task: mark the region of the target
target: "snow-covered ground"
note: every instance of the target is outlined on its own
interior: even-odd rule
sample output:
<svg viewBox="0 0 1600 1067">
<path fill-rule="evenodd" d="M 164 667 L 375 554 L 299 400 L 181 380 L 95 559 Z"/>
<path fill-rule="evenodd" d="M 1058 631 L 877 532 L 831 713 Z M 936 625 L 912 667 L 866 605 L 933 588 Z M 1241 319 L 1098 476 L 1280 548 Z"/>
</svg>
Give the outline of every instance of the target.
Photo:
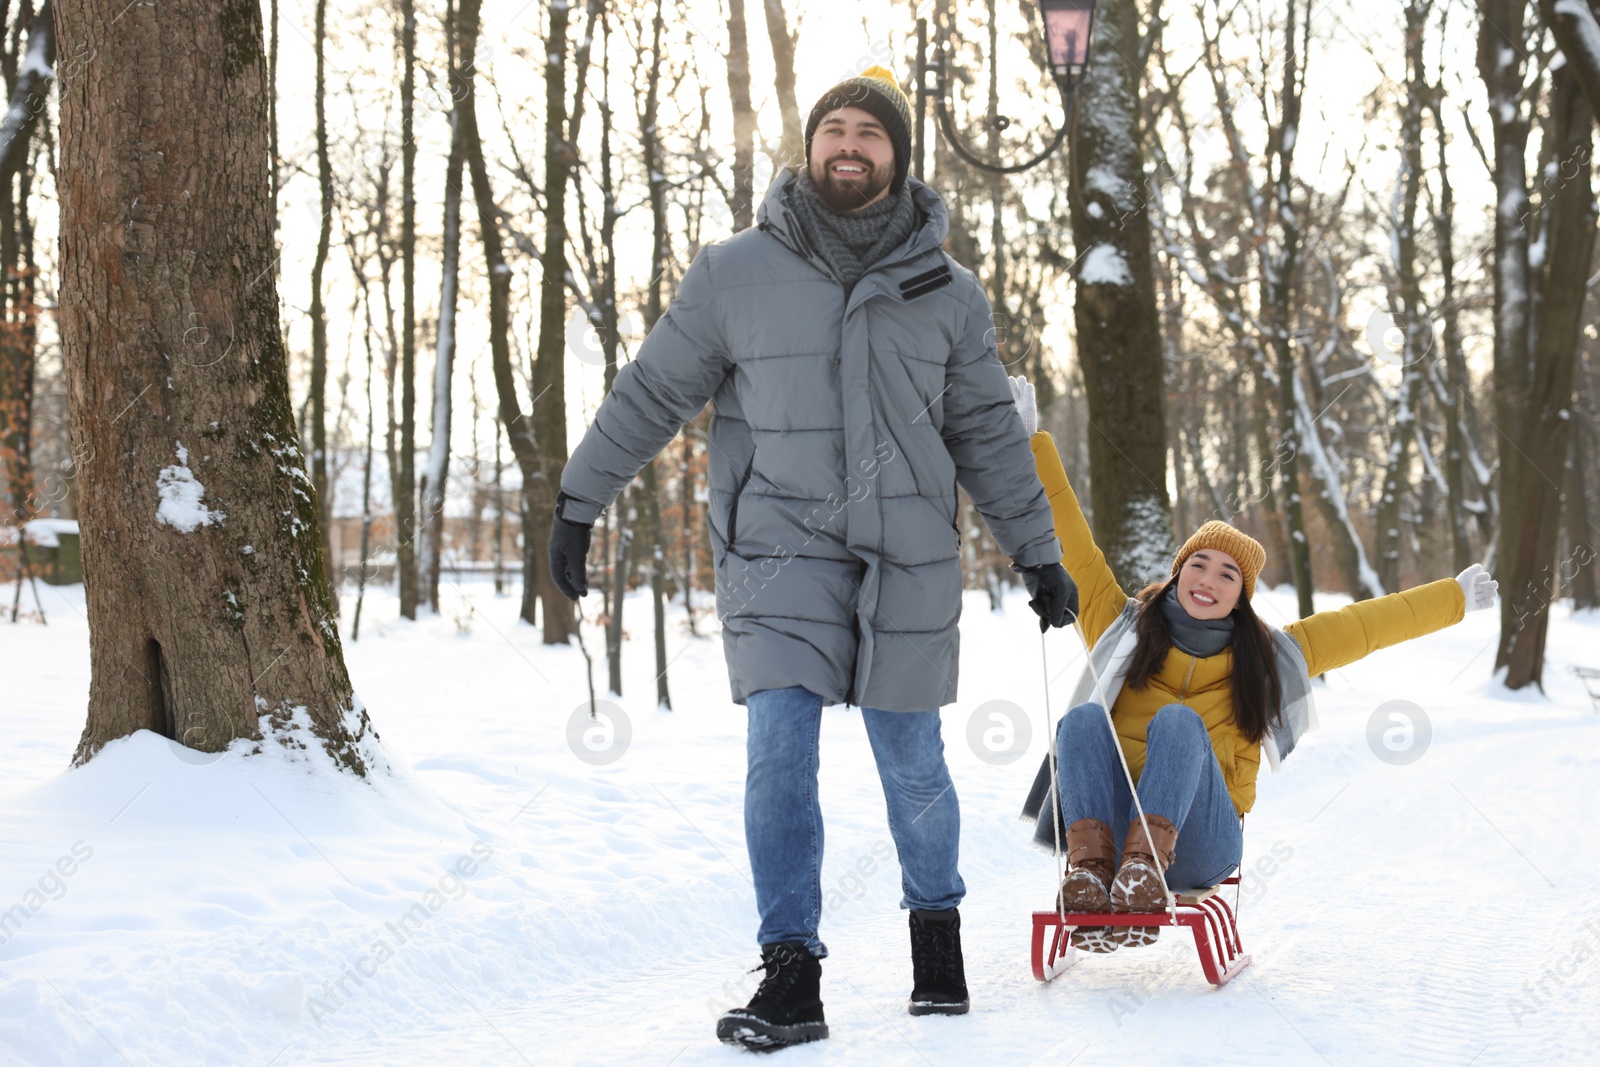
<svg viewBox="0 0 1600 1067">
<path fill-rule="evenodd" d="M 580 1064 L 744 1063 L 713 1038 L 713 1016 L 754 989 L 754 905 L 742 835 L 743 711 L 729 701 L 720 641 L 688 635 L 680 611 L 668 633 L 673 712 L 655 708 L 648 601 L 631 599 L 622 714 L 609 734 L 571 721 L 588 693 L 579 649 L 548 649 L 488 585 L 447 583 L 442 616 L 401 623 L 387 594 L 368 598 L 364 636 L 346 654 L 392 767 L 364 782 L 342 777 L 303 754 L 201 756 L 145 732 L 112 744 L 85 768 L 66 769 L 84 720 L 89 656 L 81 586 L 45 592 L 49 624 L 0 625 L 0 768 L 0 1065 Z M 838 707 L 824 716 L 822 792 L 827 828 L 824 994 L 832 1040 L 780 1053 L 787 1064 L 1407 1063 L 1478 1065 L 1600 1061 L 1599 719 L 1568 665 L 1600 666 L 1600 621 L 1558 609 L 1550 637 L 1549 698 L 1509 693 L 1490 682 L 1496 612 L 1340 671 L 1316 692 L 1322 726 L 1274 777 L 1265 773 L 1247 827 L 1241 930 L 1254 964 L 1220 991 L 1204 983 L 1191 946 L 1169 933 L 1156 947 L 1085 960 L 1049 987 L 1034 982 L 1026 959 L 1030 912 L 1052 898 L 1053 861 L 1030 847 L 1016 810 L 1045 748 L 1044 672 L 1036 628 L 1020 595 L 999 615 L 972 594 L 963 621 L 961 701 L 944 710 L 946 744 L 963 807 L 964 940 L 974 1010 L 964 1018 L 910 1018 L 908 942 L 882 800 L 858 713 Z M 1052 698 L 1064 701 L 1082 658 L 1070 632 L 1046 638 Z M 1032 736 L 1012 730 L 1017 759 L 999 763 L 981 741 L 1006 742 L 998 700 L 1025 709 Z M 1266 593 L 1266 617 L 1281 622 L 1293 598 Z"/>
</svg>

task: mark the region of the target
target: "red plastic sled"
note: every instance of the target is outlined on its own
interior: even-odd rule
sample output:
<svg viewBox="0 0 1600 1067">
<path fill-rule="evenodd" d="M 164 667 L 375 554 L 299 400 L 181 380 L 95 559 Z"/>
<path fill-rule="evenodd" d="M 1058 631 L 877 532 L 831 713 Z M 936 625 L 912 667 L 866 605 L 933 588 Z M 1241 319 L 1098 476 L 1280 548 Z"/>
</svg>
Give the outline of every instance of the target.
<svg viewBox="0 0 1600 1067">
<path fill-rule="evenodd" d="M 1233 910 L 1218 894 L 1221 887 L 1240 883 L 1237 875 L 1213 887 L 1176 894 L 1176 923 L 1192 931 L 1204 975 L 1214 987 L 1225 984 L 1247 966 L 1252 958 L 1243 952 Z M 1079 951 L 1069 943 L 1070 931 L 1078 926 L 1174 926 L 1173 913 L 1165 911 L 1153 913 L 1060 913 L 1054 910 L 1033 912 L 1031 960 L 1035 978 L 1048 983 L 1074 964 Z"/>
</svg>

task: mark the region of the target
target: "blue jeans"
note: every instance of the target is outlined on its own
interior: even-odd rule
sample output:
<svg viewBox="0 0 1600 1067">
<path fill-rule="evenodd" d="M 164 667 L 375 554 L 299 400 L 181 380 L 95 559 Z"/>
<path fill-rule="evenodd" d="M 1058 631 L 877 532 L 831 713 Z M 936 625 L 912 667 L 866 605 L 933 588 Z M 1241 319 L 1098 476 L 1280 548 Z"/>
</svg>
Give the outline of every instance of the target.
<svg viewBox="0 0 1600 1067">
<path fill-rule="evenodd" d="M 825 957 L 828 951 L 817 935 L 822 906 L 821 869 L 824 835 L 818 792 L 818 748 L 823 698 L 801 686 L 758 691 L 748 695 L 747 777 L 744 809 L 745 829 L 760 920 L 757 937 L 760 945 L 803 940 L 816 956 Z M 950 910 L 961 902 L 966 890 L 958 872 L 959 806 L 945 762 L 938 711 L 892 712 L 862 707 L 862 715 L 886 798 L 889 827 L 902 871 L 902 908 Z"/>
<path fill-rule="evenodd" d="M 1204 724 L 1198 714 L 1186 705 L 1173 704 L 1162 707 L 1148 725 L 1146 760 L 1136 786 L 1146 815 L 1162 815 L 1178 829 L 1174 862 L 1165 874 L 1170 888 L 1179 891 L 1217 884 L 1239 866 L 1242 856 L 1242 830 Z M 1084 818 L 1097 818 L 1110 827 L 1114 843 L 1119 849 L 1136 815 L 1106 716 L 1099 704 L 1089 703 L 1071 709 L 1057 726 L 1058 778 L 1065 824 Z"/>
</svg>

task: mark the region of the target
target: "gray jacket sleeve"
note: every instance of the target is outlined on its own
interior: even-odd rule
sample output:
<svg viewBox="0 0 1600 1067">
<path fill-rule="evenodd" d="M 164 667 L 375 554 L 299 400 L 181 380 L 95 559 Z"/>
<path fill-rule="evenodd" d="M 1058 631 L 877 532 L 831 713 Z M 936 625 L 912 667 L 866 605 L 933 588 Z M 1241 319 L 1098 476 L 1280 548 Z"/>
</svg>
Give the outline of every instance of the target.
<svg viewBox="0 0 1600 1067">
<path fill-rule="evenodd" d="M 716 305 L 709 258 L 710 248 L 698 254 L 682 281 L 675 299 L 644 340 L 635 359 L 622 368 L 584 436 L 565 465 L 560 487 L 571 499 L 563 515 L 576 522 L 592 522 L 706 404 L 731 368 Z"/>
<path fill-rule="evenodd" d="M 942 436 L 956 466 L 958 483 L 966 490 L 1001 547 L 1017 565 L 1025 567 L 1061 561 L 1062 555 L 1047 497 L 1039 479 L 1023 423 L 1018 414 L 994 342 L 992 314 L 986 296 L 976 286 L 968 306 L 965 334 L 947 363 Z"/>
</svg>

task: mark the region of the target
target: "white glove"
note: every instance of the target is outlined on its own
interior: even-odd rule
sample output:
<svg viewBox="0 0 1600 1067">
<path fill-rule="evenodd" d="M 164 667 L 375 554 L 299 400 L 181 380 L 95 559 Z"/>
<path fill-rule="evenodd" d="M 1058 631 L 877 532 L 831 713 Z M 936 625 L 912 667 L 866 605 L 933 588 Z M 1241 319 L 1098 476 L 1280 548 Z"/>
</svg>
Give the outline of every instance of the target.
<svg viewBox="0 0 1600 1067">
<path fill-rule="evenodd" d="M 1038 430 L 1038 415 L 1034 388 L 1024 376 L 1007 377 L 1016 407 L 1022 419 L 1027 435 L 1031 438 Z"/>
<path fill-rule="evenodd" d="M 1489 608 L 1495 603 L 1498 582 L 1479 564 L 1473 564 L 1461 572 L 1456 579 L 1462 588 L 1465 600 L 1465 611 L 1469 612 Z"/>
</svg>

